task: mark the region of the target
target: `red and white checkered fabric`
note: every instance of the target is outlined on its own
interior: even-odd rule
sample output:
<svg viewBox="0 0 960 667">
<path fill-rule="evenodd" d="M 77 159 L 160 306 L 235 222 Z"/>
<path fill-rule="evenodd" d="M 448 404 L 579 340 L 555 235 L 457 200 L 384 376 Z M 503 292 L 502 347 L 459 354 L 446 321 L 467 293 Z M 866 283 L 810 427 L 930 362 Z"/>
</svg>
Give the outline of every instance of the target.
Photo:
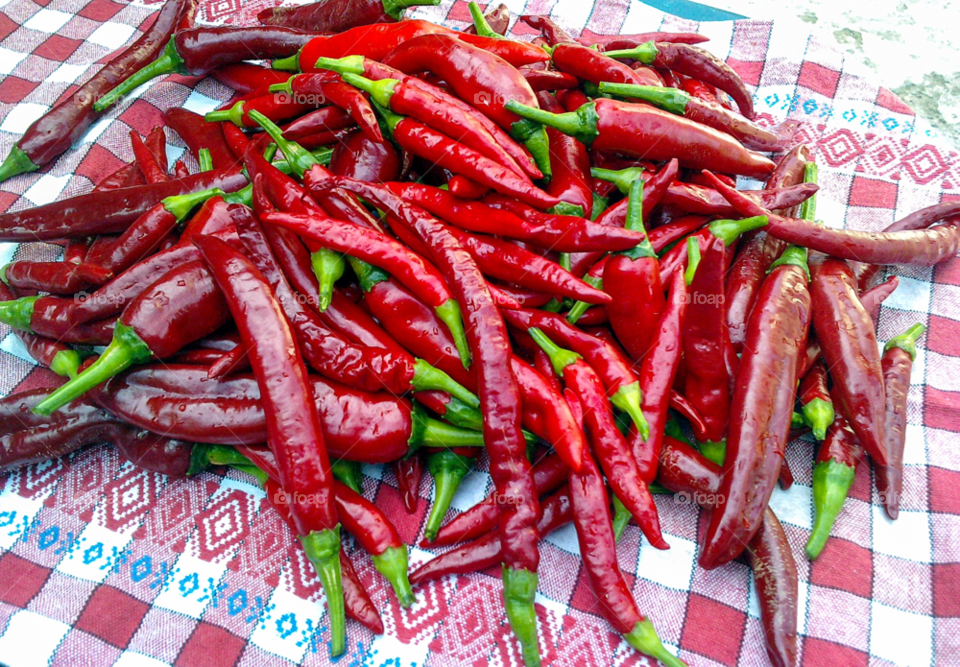
<svg viewBox="0 0 960 667">
<path fill-rule="evenodd" d="M 0 478 L 0 662 L 12 665 L 327 665 L 322 591 L 290 532 L 266 505 L 261 491 L 241 474 L 174 481 L 122 464 L 110 447 L 98 446 L 62 460 L 27 468 Z M 811 521 L 812 442 L 797 441 L 787 453 L 797 481 L 789 492 L 776 491 L 772 501 L 793 546 L 800 572 L 801 657 L 804 665 L 960 665 L 960 300 L 960 261 L 932 268 L 899 269 L 900 289 L 882 306 L 878 334 L 882 342 L 918 320 L 928 326 L 913 373 L 905 470 L 905 495 L 897 522 L 887 520 L 872 489 L 869 466 L 863 464 L 824 555 L 812 565 L 802 556 Z M 798 139 L 812 145 L 821 170 L 820 215 L 828 225 L 875 230 L 920 207 L 960 196 L 960 163 L 955 152 L 890 91 L 848 72 L 844 57 L 808 35 L 800 24 L 749 21 L 697 25 L 627 0 L 509 2 L 515 12 L 549 13 L 574 32 L 702 31 L 712 37 L 707 47 L 733 64 L 753 90 L 760 117 L 770 123 L 788 116 L 803 122 Z M 669 552 L 642 546 L 638 529 L 629 527 L 617 553 L 640 607 L 651 616 L 665 642 L 691 665 L 763 665 L 766 660 L 753 580 L 746 565 L 735 563 L 708 573 L 696 567 L 698 512 L 667 497 L 657 497 Z M 0 153 L 5 154 L 28 124 L 134 36 L 159 3 L 100 0 L 0 0 Z M 451 578 L 419 588 L 416 606 L 402 611 L 364 554 L 356 553 L 357 569 L 385 618 L 386 634 L 377 638 L 351 621 L 349 654 L 341 664 L 448 665 L 476 664 L 519 665 L 518 648 L 505 622 L 496 572 Z M 132 157 L 127 136 L 131 127 L 144 135 L 160 122 L 160 110 L 175 105 L 206 112 L 232 95 L 217 81 L 171 77 L 151 84 L 95 125 L 76 147 L 40 173 L 18 177 L 0 185 L 0 210 L 36 205 L 83 192 Z M 644 664 L 599 616 L 581 567 L 574 531 L 568 527 L 543 541 L 538 605 L 544 665 Z M 408 543 L 417 543 L 432 491 L 425 482 L 417 514 L 404 513 L 390 468 L 366 467 L 365 492 L 387 511 Z M 4 326 L 0 332 L 0 393 L 51 382 Z M 251 23 L 265 1 L 205 0 L 201 16 L 206 22 Z M 416 15 L 463 28 L 469 17 L 465 2 L 445 0 L 440 7 L 417 10 Z M 491 485 L 483 466 L 466 481 L 454 504 L 458 512 L 478 501 Z M 14 257 L 54 257 L 53 246 L 0 244 L 0 264 Z M 169 157 L 180 157 L 184 144 L 169 133 Z M 412 548 L 414 565 L 432 554 Z M 519 24 L 516 35 L 532 34 Z"/>
</svg>

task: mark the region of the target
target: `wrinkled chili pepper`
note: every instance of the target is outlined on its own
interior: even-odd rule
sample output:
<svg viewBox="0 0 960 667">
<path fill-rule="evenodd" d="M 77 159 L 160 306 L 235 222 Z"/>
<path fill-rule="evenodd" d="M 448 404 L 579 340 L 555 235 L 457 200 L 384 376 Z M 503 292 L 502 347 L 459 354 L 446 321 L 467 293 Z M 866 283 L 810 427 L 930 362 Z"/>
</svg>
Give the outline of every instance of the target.
<svg viewBox="0 0 960 667">
<path fill-rule="evenodd" d="M 877 465 L 875 478 L 878 492 L 887 514 L 892 519 L 897 519 L 899 512 L 900 497 L 902 493 L 903 459 L 907 422 L 906 414 L 912 364 L 916 357 L 916 342 L 926 329 L 923 325 L 917 324 L 909 328 L 906 332 L 891 339 L 885 346 L 882 361 L 885 395 L 885 421 L 884 428 L 887 465 Z"/>
<path fill-rule="evenodd" d="M 176 179 L 165 183 L 151 184 L 90 193 L 23 210 L 0 214 L 0 241 L 34 241 L 89 236 L 122 232 L 143 213 L 167 197 L 218 187 L 228 193 L 246 186 L 247 180 L 239 171 L 214 171 L 195 174 L 184 179 Z"/>
<path fill-rule="evenodd" d="M 213 332 L 229 319 L 229 314 L 223 297 L 210 274 L 198 260 L 176 267 L 153 283 L 125 308 L 117 323 L 109 346 L 92 365 L 53 393 L 50 397 L 35 408 L 39 413 L 48 414 L 132 365 L 145 363 L 152 359 L 171 356 L 188 344 Z"/>
<path fill-rule="evenodd" d="M 804 419 L 809 426 L 815 438 L 820 441 L 825 440 L 827 428 L 835 421 L 835 412 L 832 399 L 828 387 L 828 379 L 826 366 L 819 360 L 801 379 L 798 392 L 799 401 Z"/>
<path fill-rule="evenodd" d="M 418 495 L 423 469 L 422 459 L 416 455 L 394 462 L 392 465 L 400 494 L 407 512 L 411 514 L 416 511 L 419 499 Z"/>
<path fill-rule="evenodd" d="M 273 7 L 265 9 L 257 15 L 258 20 L 265 25 L 271 25 L 313 32 L 337 33 L 359 26 L 402 21 L 406 8 L 439 4 L 439 0 L 322 0 L 317 2 L 300 5 Z"/>
<path fill-rule="evenodd" d="M 541 331 L 534 326 L 528 332 L 542 349 L 549 355 L 557 375 L 563 377 L 565 386 L 573 393 L 583 409 L 586 431 L 594 454 L 598 459 L 615 494 L 631 513 L 652 545 L 660 550 L 669 548 L 662 536 L 656 507 L 646 485 L 641 479 L 636 459 L 632 455 L 628 444 L 618 429 L 611 409 L 606 399 L 606 393 L 595 371 L 581 359 L 580 355 L 558 347 Z M 584 457 L 584 466 L 595 471 L 595 465 L 590 457 Z"/>
<path fill-rule="evenodd" d="M 285 28 L 260 26 L 254 27 L 207 26 L 180 30 L 171 37 L 163 50 L 153 61 L 130 76 L 118 78 L 110 90 L 96 99 L 93 108 L 100 113 L 143 84 L 157 77 L 175 73 L 191 76 L 203 76 L 220 67 L 248 60 L 283 58 L 295 54 L 297 50 L 313 38 L 311 34 Z"/>
<path fill-rule="evenodd" d="M 124 78 L 142 69 L 159 54 L 181 21 L 191 22 L 200 4 L 194 0 L 168 0 L 158 13 L 155 21 L 134 43 L 121 52 L 67 98 L 29 126 L 0 166 L 0 182 L 15 175 L 37 170 L 63 153 L 90 127 L 99 115 L 95 105 L 99 98 Z"/>
<path fill-rule="evenodd" d="M 0 279 L 15 289 L 41 291 L 56 294 L 73 294 L 92 284 L 101 284 L 113 278 L 112 270 L 85 262 L 78 264 L 67 262 L 35 262 L 27 260 L 18 260 L 0 268 Z"/>
<path fill-rule="evenodd" d="M 722 90 L 733 98 L 741 112 L 746 118 L 751 119 L 755 117 L 752 96 L 737 73 L 726 63 L 704 49 L 692 45 L 649 41 L 631 49 L 619 50 L 605 49 L 604 55 L 613 58 L 629 58 L 651 66 L 670 70 L 699 80 Z"/>
<path fill-rule="evenodd" d="M 792 246 L 785 251 L 763 283 L 750 318 L 731 403 L 729 432 L 721 486 L 722 501 L 712 515 L 699 561 L 704 568 L 711 569 L 739 555 L 761 525 L 764 510 L 776 483 L 790 427 L 796 390 L 797 359 L 806 343 L 810 317 L 810 299 L 805 251 Z"/>
</svg>

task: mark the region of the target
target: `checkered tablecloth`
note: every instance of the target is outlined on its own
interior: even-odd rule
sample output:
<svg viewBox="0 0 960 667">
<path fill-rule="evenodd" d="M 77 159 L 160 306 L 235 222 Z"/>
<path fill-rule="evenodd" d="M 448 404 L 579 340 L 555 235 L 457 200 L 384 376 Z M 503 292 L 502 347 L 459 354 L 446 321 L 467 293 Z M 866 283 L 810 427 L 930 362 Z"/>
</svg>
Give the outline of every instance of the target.
<svg viewBox="0 0 960 667">
<path fill-rule="evenodd" d="M 327 665 L 322 591 L 288 529 L 265 504 L 262 492 L 240 473 L 173 481 L 123 464 L 109 446 L 101 446 L 0 477 L 0 664 L 24 665 Z M 899 520 L 888 521 L 872 489 L 870 468 L 863 464 L 824 554 L 812 566 L 802 555 L 811 522 L 812 442 L 793 442 L 787 455 L 798 482 L 788 492 L 776 491 L 772 501 L 798 558 L 802 662 L 806 665 L 960 665 L 960 281 L 960 261 L 930 269 L 898 269 L 901 287 L 883 306 L 878 324 L 881 342 L 919 321 L 928 326 L 915 366 L 910 396 L 904 496 Z M 735 67 L 755 92 L 756 105 L 764 123 L 792 117 L 803 123 L 797 139 L 811 144 L 821 168 L 819 214 L 829 225 L 875 230 L 920 207 L 960 196 L 960 163 L 955 152 L 890 91 L 850 71 L 850 65 L 797 24 L 760 21 L 697 23 L 666 15 L 634 0 L 509 1 L 514 13 L 548 13 L 575 32 L 701 31 L 712 39 L 707 46 Z M 766 660 L 751 572 L 738 562 L 708 573 L 696 567 L 699 512 L 666 496 L 657 499 L 669 552 L 649 548 L 631 526 L 618 549 L 619 560 L 641 608 L 651 616 L 666 644 L 691 665 L 764 665 Z M 149 19 L 159 4 L 102 0 L 0 0 L 0 153 L 5 153 L 30 122 L 88 76 Z M 349 650 L 341 665 L 519 665 L 518 648 L 505 622 L 496 572 L 450 578 L 419 587 L 417 605 L 402 611 L 364 554 L 354 552 L 360 575 L 381 610 L 387 632 L 379 638 L 350 621 Z M 45 170 L 0 184 L 0 210 L 30 206 L 83 192 L 132 157 L 127 136 L 131 127 L 144 135 L 160 122 L 160 110 L 177 105 L 204 113 L 232 95 L 217 81 L 172 77 L 150 84 L 95 125 L 76 147 Z M 644 664 L 599 616 L 581 565 L 575 533 L 569 526 L 543 541 L 538 605 L 544 665 Z M 417 514 L 404 513 L 390 468 L 365 466 L 365 492 L 391 516 L 406 542 L 417 543 L 433 487 L 425 481 Z M 48 372 L 37 368 L 5 326 L 0 328 L 0 393 L 52 382 Z M 265 1 L 204 0 L 201 19 L 212 22 L 250 23 Z M 469 17 L 465 2 L 445 0 L 440 7 L 418 10 L 416 15 L 463 28 Z M 482 464 L 455 497 L 455 512 L 481 499 L 492 485 Z M 56 246 L 0 244 L 0 259 L 56 257 Z M 168 133 L 168 155 L 175 160 L 185 151 L 179 138 Z M 433 554 L 412 547 L 413 565 Z M 514 33 L 527 37 L 533 31 L 519 24 Z"/>
</svg>

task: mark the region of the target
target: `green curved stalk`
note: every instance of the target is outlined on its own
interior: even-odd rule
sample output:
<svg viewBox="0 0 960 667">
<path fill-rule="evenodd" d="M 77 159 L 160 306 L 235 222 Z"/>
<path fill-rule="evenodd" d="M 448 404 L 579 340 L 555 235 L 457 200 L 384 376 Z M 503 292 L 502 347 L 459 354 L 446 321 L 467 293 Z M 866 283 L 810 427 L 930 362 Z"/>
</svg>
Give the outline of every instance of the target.
<svg viewBox="0 0 960 667">
<path fill-rule="evenodd" d="M 916 360 L 916 342 L 923 334 L 925 330 L 925 326 L 918 323 L 912 326 L 905 332 L 889 340 L 884 347 L 885 352 L 895 348 L 899 348 L 907 352 L 912 360 Z"/>
<path fill-rule="evenodd" d="M 694 235 L 687 238 L 688 254 L 688 265 L 685 271 L 685 281 L 688 286 L 693 282 L 697 269 L 701 260 L 701 254 L 699 244 L 699 240 Z"/>
<path fill-rule="evenodd" d="M 456 300 L 452 298 L 434 309 L 437 316 L 447 327 L 452 336 L 463 365 L 467 370 L 470 367 L 471 357 L 463 322 L 461 310 Z"/>
<path fill-rule="evenodd" d="M 340 525 L 338 524 L 335 528 L 312 532 L 305 536 L 298 536 L 308 558 L 314 566 L 321 581 L 327 600 L 330 625 L 331 641 L 330 654 L 335 657 L 344 653 L 346 648 L 345 612 L 339 553 L 340 549 Z"/>
<path fill-rule="evenodd" d="M 385 13 L 398 21 L 403 19 L 405 10 L 410 7 L 427 6 L 436 6 L 440 4 L 441 0 L 382 0 Z"/>
<path fill-rule="evenodd" d="M 93 105 L 94 111 L 101 113 L 112 105 L 122 97 L 128 94 L 140 86 L 157 77 L 173 73 L 189 74 L 183 68 L 184 61 L 177 52 L 174 35 L 170 39 L 163 52 L 154 62 L 142 68 L 101 97 Z"/>
<path fill-rule="evenodd" d="M 3 302 L 0 302 L 0 322 L 18 330 L 25 331 L 32 331 L 31 326 L 32 317 L 36 300 L 40 297 L 34 296 L 30 296 Z"/>
<path fill-rule="evenodd" d="M 435 492 L 434 501 L 427 519 L 425 527 L 425 536 L 427 540 L 432 542 L 436 537 L 445 516 L 462 481 L 471 470 L 474 458 L 463 456 L 453 451 L 444 450 L 430 454 L 427 458 L 427 468 L 434 478 L 435 486 Z"/>
<path fill-rule="evenodd" d="M 628 643 L 634 648 L 644 654 L 653 657 L 666 667 L 686 667 L 686 663 L 669 652 L 663 645 L 652 624 L 648 619 L 638 623 L 632 631 L 624 636 Z"/>
<path fill-rule="evenodd" d="M 604 55 L 611 58 L 619 58 L 636 60 L 644 64 L 649 65 L 653 64 L 658 54 L 658 49 L 653 41 L 649 41 L 630 49 L 617 50 L 604 52 Z"/>
<path fill-rule="evenodd" d="M 300 72 L 300 52 L 298 49 L 298 52 L 288 57 L 275 59 L 271 63 L 271 68 L 280 71 Z"/>
<path fill-rule="evenodd" d="M 312 268 L 318 283 L 318 290 L 319 298 L 317 306 L 320 312 L 324 312 L 329 306 L 331 302 L 336 281 L 345 273 L 346 263 L 342 255 L 332 250 L 325 248 L 321 248 L 310 254 Z"/>
<path fill-rule="evenodd" d="M 832 403 L 820 398 L 815 398 L 801 407 L 804 420 L 810 427 L 813 435 L 818 441 L 822 441 L 826 436 L 826 432 L 828 428 L 833 422 L 835 418 L 835 409 Z"/>
<path fill-rule="evenodd" d="M 607 82 L 600 82 L 598 92 L 647 102 L 670 113 L 681 116 L 685 115 L 686 107 L 692 97 L 684 91 L 672 88 L 654 86 Z"/>
<path fill-rule="evenodd" d="M 73 378 L 77 375 L 82 359 L 81 355 L 76 351 L 72 349 L 66 349 L 57 352 L 50 364 L 50 370 L 59 375 L 64 377 Z"/>
<path fill-rule="evenodd" d="M 619 542 L 632 516 L 630 512 L 618 497 L 614 495 L 613 499 L 614 515 L 612 520 L 612 524 L 615 541 Z"/>
<path fill-rule="evenodd" d="M 632 167 L 619 170 L 612 170 L 595 167 L 590 169 L 592 177 L 604 181 L 613 183 L 622 194 L 627 195 L 630 193 L 630 189 L 633 183 L 641 179 L 644 170 L 640 167 Z"/>
<path fill-rule="evenodd" d="M 331 470 L 334 478 L 358 494 L 362 495 L 362 483 L 361 464 L 355 461 L 351 461 L 344 459 L 333 459 L 331 462 Z"/>
<path fill-rule="evenodd" d="M 538 328 L 532 326 L 527 332 L 537 344 L 548 356 L 556 374 L 562 378 L 565 368 L 581 359 L 581 355 L 558 346 Z"/>
<path fill-rule="evenodd" d="M 408 608 L 416 602 L 408 576 L 408 555 L 405 547 L 389 547 L 382 554 L 370 556 L 375 567 L 390 583 L 402 607 Z"/>
<path fill-rule="evenodd" d="M 642 438 L 645 442 L 649 437 L 650 428 L 641 407 L 642 396 L 642 392 L 638 381 L 627 385 L 623 385 L 610 398 L 611 403 L 619 409 L 627 413 L 630 417 Z"/>
<path fill-rule="evenodd" d="M 506 109 L 524 118 L 553 128 L 577 139 L 589 147 L 598 135 L 598 122 L 599 118 L 594 103 L 585 104 L 575 111 L 556 114 L 537 108 L 524 105 L 514 100 L 508 100 L 505 106 Z M 514 137 L 520 140 L 526 140 L 520 137 Z"/>
<path fill-rule="evenodd" d="M 414 364 L 414 375 L 410 382 L 414 391 L 424 391 L 435 390 L 445 392 L 456 399 L 472 408 L 477 408 L 480 404 L 479 400 L 474 394 L 458 383 L 446 373 L 421 359 L 417 359 Z"/>
</svg>

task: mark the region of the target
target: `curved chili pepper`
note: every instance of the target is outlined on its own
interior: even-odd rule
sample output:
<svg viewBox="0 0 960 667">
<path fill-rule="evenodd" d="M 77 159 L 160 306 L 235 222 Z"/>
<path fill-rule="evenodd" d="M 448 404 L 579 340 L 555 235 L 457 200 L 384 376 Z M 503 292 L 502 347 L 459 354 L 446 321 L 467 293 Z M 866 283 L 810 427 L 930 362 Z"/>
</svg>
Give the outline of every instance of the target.
<svg viewBox="0 0 960 667">
<path fill-rule="evenodd" d="M 598 45 L 610 50 L 622 48 L 633 48 L 639 45 L 650 41 L 683 44 L 698 44 L 710 40 L 707 36 L 695 33 L 684 33 L 654 32 L 634 34 L 610 35 L 599 35 L 587 29 L 581 35 L 578 41 L 586 46 Z"/>
<path fill-rule="evenodd" d="M 542 15 L 521 15 L 520 20 L 535 29 L 540 30 L 542 36 L 550 46 L 555 46 L 559 44 L 571 43 L 575 42 L 574 38 L 549 17 Z"/>
<path fill-rule="evenodd" d="M 156 77 L 174 73 L 191 76 L 203 76 L 220 67 L 248 60 L 284 58 L 294 54 L 315 36 L 298 30 L 267 26 L 247 27 L 222 26 L 214 27 L 206 26 L 180 30 L 170 38 L 162 52 L 153 61 L 126 78 L 118 76 L 110 90 L 96 99 L 92 109 L 100 113 L 140 86 Z"/>
<path fill-rule="evenodd" d="M 618 429 L 611 409 L 606 399 L 606 394 L 596 373 L 577 354 L 558 347 L 540 330 L 533 326 L 528 332 L 542 349 L 549 355 L 556 373 L 563 377 L 565 386 L 575 395 L 583 409 L 586 432 L 596 455 L 615 494 L 631 513 L 653 546 L 659 549 L 670 548 L 662 538 L 657 511 L 646 485 L 640 478 L 636 460 L 632 456 L 628 444 Z M 584 457 L 584 465 L 593 465 L 589 457 Z"/>
<path fill-rule="evenodd" d="M 479 572 L 502 562 L 501 538 L 494 521 L 491 529 L 478 536 L 476 540 L 429 560 L 411 573 L 410 580 L 414 585 L 454 574 L 464 574 Z M 571 521 L 572 515 L 568 488 L 565 487 L 540 502 L 541 515 L 537 527 L 540 535 L 546 535 Z"/>
<path fill-rule="evenodd" d="M 750 318 L 731 403 L 729 432 L 720 493 L 723 501 L 712 515 L 699 561 L 708 570 L 738 556 L 762 524 L 763 513 L 777 480 L 784 449 L 790 428 L 796 388 L 797 359 L 806 343 L 810 317 L 810 295 L 808 291 L 805 252 L 797 248 L 788 248 L 764 282 Z"/>
<path fill-rule="evenodd" d="M 686 664 L 666 650 L 650 621 L 641 614 L 619 567 L 606 490 L 602 476 L 590 456 L 584 456 L 584 468 L 578 473 L 571 473 L 569 479 L 570 496 L 580 549 L 592 588 L 604 617 L 627 642 L 637 650 L 656 659 L 669 667 L 679 667 Z"/>
<path fill-rule="evenodd" d="M 41 291 L 57 294 L 72 294 L 80 291 L 91 284 L 101 284 L 113 278 L 112 270 L 84 262 L 79 264 L 68 262 L 36 262 L 25 260 L 12 262 L 0 268 L 0 280 L 16 289 Z"/>
<path fill-rule="evenodd" d="M 744 116 L 750 119 L 755 117 L 752 96 L 737 73 L 728 65 L 714 55 L 703 49 L 692 45 L 649 41 L 631 49 L 621 50 L 605 50 L 604 55 L 613 58 L 627 58 L 636 60 L 644 64 L 673 71 L 691 77 L 718 88 L 731 96 Z"/>
<path fill-rule="evenodd" d="M 557 131 L 552 128 L 547 128 L 551 159 L 552 176 L 547 187 L 548 194 L 558 198 L 575 215 L 588 219 L 592 217 L 593 203 L 592 178 L 590 172 L 590 159 L 585 147 L 575 139 Z M 564 107 L 550 93 L 541 92 L 536 95 L 541 108 L 554 113 L 565 111 Z"/>
<path fill-rule="evenodd" d="M 89 128 L 99 115 L 94 103 L 119 81 L 144 67 L 160 53 L 181 20 L 191 21 L 197 10 L 199 3 L 194 0 L 168 0 L 158 13 L 155 21 L 133 44 L 122 51 L 67 98 L 30 125 L 14 146 L 0 167 L 0 182 L 15 175 L 37 170 L 63 153 Z"/>
<path fill-rule="evenodd" d="M 439 4 L 439 0 L 320 0 L 322 1 L 301 5 L 283 6 L 264 9 L 256 17 L 263 24 L 314 32 L 338 33 L 359 26 L 402 21 L 406 8 Z"/>
<path fill-rule="evenodd" d="M 145 363 L 151 359 L 171 356 L 188 344 L 213 332 L 228 320 L 229 314 L 224 298 L 210 274 L 198 260 L 178 266 L 156 281 L 125 308 L 117 323 L 109 346 L 92 365 L 53 393 L 50 397 L 35 408 L 38 412 L 48 414 L 132 365 Z"/>
<path fill-rule="evenodd" d="M 511 100 L 536 108 L 538 103 L 535 94 L 519 72 L 498 56 L 447 35 L 432 34 L 418 37 L 401 44 L 383 59 L 383 63 L 409 74 L 422 71 L 429 71 L 443 79 L 455 94 L 463 100 L 472 100 L 475 107 L 527 146 L 544 176 L 550 177 L 549 144 L 543 127 L 520 123 L 520 118 L 505 107 L 505 101 Z"/>
<path fill-rule="evenodd" d="M 247 180 L 239 171 L 215 171 L 199 173 L 181 180 L 177 179 L 165 183 L 151 184 L 90 193 L 32 208 L 0 214 L 0 241 L 26 241 L 49 240 L 122 232 L 143 213 L 167 197 L 219 187 L 228 193 L 246 186 Z"/>
<path fill-rule="evenodd" d="M 740 215 L 766 215 L 768 219 L 767 233 L 788 242 L 807 247 L 839 259 L 864 262 L 870 264 L 897 264 L 921 266 L 931 266 L 955 256 L 960 248 L 960 219 L 952 218 L 940 225 L 929 229 L 881 233 L 827 228 L 810 221 L 776 215 L 726 185 L 710 173 L 716 190 L 723 194 Z"/>
<path fill-rule="evenodd" d="M 746 548 L 758 590 L 761 618 L 764 627 L 768 656 L 776 667 L 796 666 L 798 648 L 797 638 L 798 575 L 792 552 L 781 525 L 769 507 L 764 510 L 761 527 Z M 721 475 L 719 465 L 708 460 L 688 445 L 668 436 L 664 444 L 657 480 L 672 492 L 684 494 L 706 507 L 712 509 L 718 497 Z"/>
<path fill-rule="evenodd" d="M 708 169 L 764 179 L 775 167 L 769 159 L 746 149 L 733 138 L 697 123 L 648 106 L 600 98 L 582 106 L 576 111 L 563 114 L 552 114 L 508 97 L 505 108 L 528 119 L 554 128 L 576 138 L 593 150 L 612 151 L 651 160 L 663 161 L 678 158 L 682 166 L 694 169 Z"/>
<path fill-rule="evenodd" d="M 875 325 L 858 298 L 856 279 L 850 266 L 844 261 L 827 258 L 811 265 L 811 287 L 813 327 L 833 380 L 832 393 L 841 412 L 850 424 L 864 448 L 883 466 L 886 462 L 883 431 L 884 397 L 881 362 L 876 340 Z"/>
<path fill-rule="evenodd" d="M 906 414 L 912 364 L 916 357 L 916 342 L 926 329 L 923 325 L 917 324 L 887 342 L 882 359 L 885 395 L 885 422 L 884 426 L 885 444 L 888 460 L 887 465 L 876 466 L 876 487 L 887 514 L 892 519 L 898 518 L 902 484 L 903 451 L 905 443 L 907 420 Z"/>
<path fill-rule="evenodd" d="M 758 217 L 736 221 L 728 220 L 714 221 L 696 235 L 700 249 L 701 257 L 696 274 L 688 290 L 691 297 L 681 335 L 686 373 L 684 379 L 684 393 L 700 414 L 707 426 L 706 439 L 707 443 L 719 443 L 726 435 L 729 417 L 731 378 L 727 362 L 735 354 L 729 341 L 725 315 L 724 281 L 732 254 L 730 248 L 740 234 L 766 225 L 766 218 Z"/>
<path fill-rule="evenodd" d="M 721 194 L 714 189 L 693 184 L 675 182 L 669 186 L 662 199 L 663 205 L 689 213 L 732 217 L 741 213 L 736 207 L 729 204 Z M 763 208 L 778 209 L 789 208 L 798 205 L 812 197 L 818 191 L 818 185 L 810 183 L 802 183 L 793 186 L 754 191 L 737 191 L 741 196 L 759 203 Z"/>
<path fill-rule="evenodd" d="M 579 80 L 575 77 L 566 73 L 554 70 L 542 70 L 526 68 L 521 68 L 520 71 L 534 92 L 567 90 L 576 89 L 579 85 Z"/>
<path fill-rule="evenodd" d="M 633 82 L 620 82 L 608 79 L 614 83 L 600 82 L 599 88 L 600 92 L 647 102 L 666 111 L 689 119 L 730 135 L 749 149 L 761 151 L 773 151 L 781 144 L 781 137 L 718 104 L 699 99 L 681 90 L 642 85 L 629 85 Z"/>
<path fill-rule="evenodd" d="M 135 162 L 143 175 L 147 183 L 162 183 L 170 180 L 165 170 L 161 168 L 154 154 L 147 148 L 139 134 L 135 129 L 130 131 L 131 146 L 134 154 Z"/>
<path fill-rule="evenodd" d="M 347 111 L 352 119 L 372 141 L 383 142 L 383 137 L 374 110 L 367 99 L 353 87 L 344 83 L 332 72 L 295 75 L 285 82 L 271 86 L 270 90 L 275 93 L 282 92 L 291 95 L 296 99 L 307 101 L 314 106 L 334 105 Z M 285 137 L 296 138 L 285 129 Z"/>
<path fill-rule="evenodd" d="M 61 457 L 87 444 L 102 441 L 117 423 L 112 415 L 90 403 L 75 400 L 58 413 L 47 417 L 41 417 L 33 413 L 32 409 L 50 395 L 49 389 L 34 389 L 9 395 L 0 400 L 0 472 L 5 472 L 23 466 Z"/>
<path fill-rule="evenodd" d="M 511 368 L 511 356 L 504 323 L 490 297 L 482 276 L 472 260 L 446 226 L 427 214 L 414 209 L 383 188 L 341 178 L 336 181 L 345 188 L 384 208 L 429 246 L 433 256 L 466 309 L 467 337 L 476 365 L 477 380 L 484 418 L 484 438 L 491 461 L 490 472 L 498 491 L 516 498 L 519 502 L 501 508 L 501 531 L 504 554 L 503 584 L 508 620 L 520 640 L 525 663 L 529 665 L 539 664 L 539 651 L 533 602 L 536 589 L 538 557 L 536 528 L 537 502 L 521 427 L 520 393 Z"/>
<path fill-rule="evenodd" d="M 799 401 L 804 419 L 810 426 L 815 439 L 823 441 L 826 436 L 827 428 L 834 422 L 835 412 L 832 399 L 827 386 L 828 380 L 826 366 L 819 360 L 801 379 L 798 392 Z"/>
<path fill-rule="evenodd" d="M 327 139 L 326 143 L 334 143 L 343 133 L 342 131 L 354 127 L 355 122 L 349 112 L 336 106 L 331 105 L 308 113 L 283 126 L 282 129 L 286 138 L 299 141 L 310 139 L 318 143 L 323 138 Z"/>
</svg>

